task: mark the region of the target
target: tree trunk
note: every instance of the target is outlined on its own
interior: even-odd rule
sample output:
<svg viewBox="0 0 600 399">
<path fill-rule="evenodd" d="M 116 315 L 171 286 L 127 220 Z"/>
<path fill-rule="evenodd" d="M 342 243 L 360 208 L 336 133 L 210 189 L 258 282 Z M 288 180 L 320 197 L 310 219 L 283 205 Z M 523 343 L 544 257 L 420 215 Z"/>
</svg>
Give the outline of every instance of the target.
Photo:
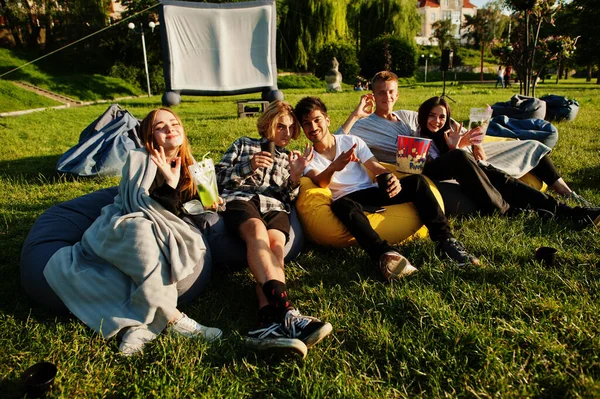
<svg viewBox="0 0 600 399">
<path fill-rule="evenodd" d="M 559 56 L 558 61 L 557 73 L 556 78 L 556 85 L 557 83 L 558 85 L 561 72 L 562 65 L 561 60 L 562 60 L 562 56 Z"/>
<path fill-rule="evenodd" d="M 483 73 L 484 55 L 484 42 L 485 41 L 481 40 L 481 52 L 480 71 L 480 82 L 483 82 Z"/>
<path fill-rule="evenodd" d="M 587 69 L 587 73 L 586 82 L 591 82 L 592 78 L 592 65 L 590 64 L 588 64 Z"/>
<path fill-rule="evenodd" d="M 598 69 L 597 78 L 596 84 L 600 85 L 600 65 L 598 65 Z"/>
</svg>

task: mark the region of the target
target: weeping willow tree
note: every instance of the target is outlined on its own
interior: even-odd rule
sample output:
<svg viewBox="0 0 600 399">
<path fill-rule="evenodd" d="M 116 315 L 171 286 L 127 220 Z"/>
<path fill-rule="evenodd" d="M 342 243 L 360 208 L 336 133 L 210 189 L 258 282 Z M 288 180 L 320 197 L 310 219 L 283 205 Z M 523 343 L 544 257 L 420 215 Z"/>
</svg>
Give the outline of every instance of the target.
<svg viewBox="0 0 600 399">
<path fill-rule="evenodd" d="M 349 9 L 350 14 L 349 18 L 356 40 L 358 52 L 365 45 L 372 40 L 384 34 L 388 34 L 401 39 L 412 41 L 420 28 L 421 20 L 417 12 L 414 0 L 362 0 L 353 2 L 353 5 Z"/>
<path fill-rule="evenodd" d="M 277 0 L 277 10 L 279 19 L 277 36 L 278 60 L 278 65 L 285 68 L 291 68 L 305 70 L 312 66 L 311 60 L 313 60 L 318 50 L 325 44 L 349 39 L 349 30 L 347 20 L 347 6 L 351 0 Z"/>
</svg>

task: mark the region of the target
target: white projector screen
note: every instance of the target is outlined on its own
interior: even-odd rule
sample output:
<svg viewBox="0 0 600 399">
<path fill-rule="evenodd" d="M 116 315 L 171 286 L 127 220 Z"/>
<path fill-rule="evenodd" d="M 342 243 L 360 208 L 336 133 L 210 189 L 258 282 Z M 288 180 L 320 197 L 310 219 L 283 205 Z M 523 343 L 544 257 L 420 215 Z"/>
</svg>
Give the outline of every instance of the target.
<svg viewBox="0 0 600 399">
<path fill-rule="evenodd" d="M 250 93 L 277 89 L 277 74 L 275 48 L 276 28 L 275 0 L 270 0 L 217 4 L 162 0 L 160 10 L 162 43 L 163 47 L 165 78 L 167 90 L 192 95 L 220 95 Z"/>
</svg>

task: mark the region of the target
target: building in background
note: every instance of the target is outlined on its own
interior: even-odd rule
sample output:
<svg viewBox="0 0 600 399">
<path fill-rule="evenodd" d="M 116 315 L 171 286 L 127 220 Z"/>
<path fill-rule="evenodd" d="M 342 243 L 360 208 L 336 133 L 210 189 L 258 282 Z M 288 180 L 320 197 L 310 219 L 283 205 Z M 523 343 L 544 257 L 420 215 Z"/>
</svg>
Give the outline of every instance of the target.
<svg viewBox="0 0 600 399">
<path fill-rule="evenodd" d="M 418 12 L 421 17 L 421 29 L 416 38 L 417 44 L 422 45 L 438 45 L 437 40 L 432 37 L 432 30 L 431 25 L 438 20 L 451 20 L 455 30 L 454 34 L 455 38 L 463 42 L 462 36 L 463 30 L 462 25 L 465 20 L 465 15 L 475 16 L 478 8 L 467 0 L 418 0 L 417 5 Z"/>
</svg>

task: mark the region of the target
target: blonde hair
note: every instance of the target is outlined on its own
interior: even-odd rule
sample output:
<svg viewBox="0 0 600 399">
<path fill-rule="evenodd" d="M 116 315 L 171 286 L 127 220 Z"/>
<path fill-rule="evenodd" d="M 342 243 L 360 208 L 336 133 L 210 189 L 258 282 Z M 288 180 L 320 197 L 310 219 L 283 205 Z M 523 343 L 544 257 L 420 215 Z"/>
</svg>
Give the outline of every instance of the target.
<svg viewBox="0 0 600 399">
<path fill-rule="evenodd" d="M 381 71 L 377 73 L 373 76 L 372 83 L 372 88 L 374 88 L 376 82 L 384 82 L 391 81 L 398 82 L 398 76 L 394 73 L 390 71 Z"/>
<path fill-rule="evenodd" d="M 293 132 L 292 137 L 293 139 L 297 139 L 301 132 L 299 124 L 293 109 L 289 103 L 277 100 L 269 104 L 262 115 L 257 119 L 257 128 L 260 135 L 270 141 L 274 140 L 277 125 L 279 118 L 288 115 L 292 118 L 294 123 L 292 127 Z"/>
<path fill-rule="evenodd" d="M 178 150 L 178 156 L 181 157 L 181 172 L 179 182 L 177 186 L 177 191 L 182 202 L 186 202 L 195 197 L 197 190 L 189 171 L 189 166 L 193 164 L 194 160 L 191 152 L 191 148 L 181 120 L 178 115 L 168 108 L 159 108 L 150 112 L 141 122 L 139 135 L 146 149 L 150 153 L 152 149 L 158 149 L 158 144 L 154 138 L 154 127 L 156 116 L 160 111 L 166 111 L 173 115 L 177 120 L 182 128 L 183 134 L 183 141 Z"/>
</svg>

